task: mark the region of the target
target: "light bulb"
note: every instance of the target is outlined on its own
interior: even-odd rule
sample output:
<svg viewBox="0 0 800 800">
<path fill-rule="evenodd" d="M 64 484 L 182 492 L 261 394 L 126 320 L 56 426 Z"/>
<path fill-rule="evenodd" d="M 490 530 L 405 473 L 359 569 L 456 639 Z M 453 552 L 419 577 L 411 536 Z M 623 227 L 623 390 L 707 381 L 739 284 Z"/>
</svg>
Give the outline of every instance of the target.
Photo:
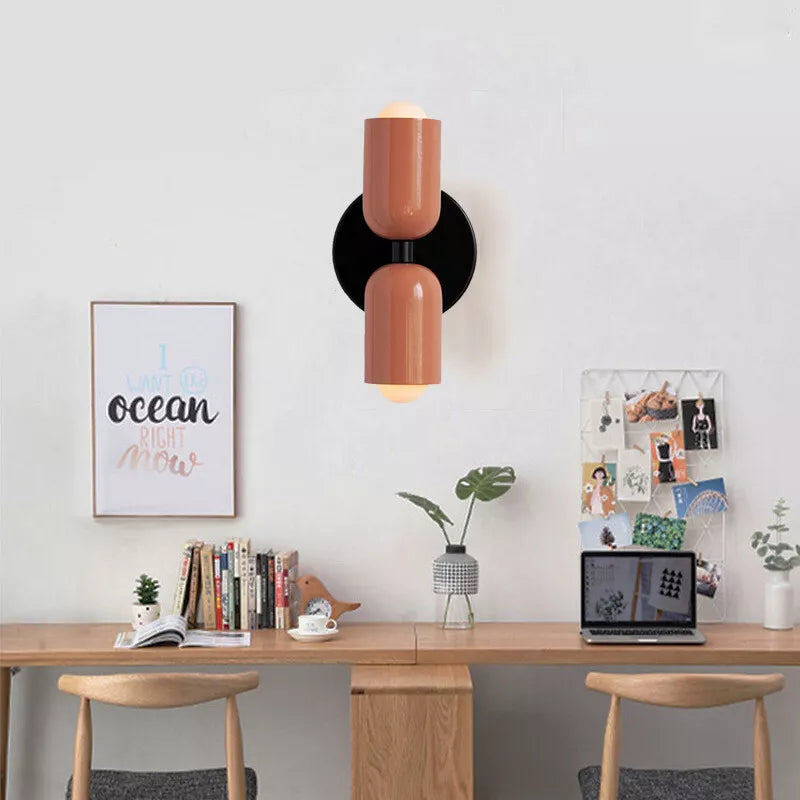
<svg viewBox="0 0 800 800">
<path fill-rule="evenodd" d="M 397 403 L 407 403 L 412 401 L 421 396 L 427 387 L 423 385 L 380 384 L 376 384 L 382 395 L 391 401 Z"/>
<path fill-rule="evenodd" d="M 389 104 L 378 113 L 378 118 L 405 118 L 426 119 L 427 115 L 421 107 L 415 104 L 402 101 L 397 102 L 393 102 Z"/>
</svg>

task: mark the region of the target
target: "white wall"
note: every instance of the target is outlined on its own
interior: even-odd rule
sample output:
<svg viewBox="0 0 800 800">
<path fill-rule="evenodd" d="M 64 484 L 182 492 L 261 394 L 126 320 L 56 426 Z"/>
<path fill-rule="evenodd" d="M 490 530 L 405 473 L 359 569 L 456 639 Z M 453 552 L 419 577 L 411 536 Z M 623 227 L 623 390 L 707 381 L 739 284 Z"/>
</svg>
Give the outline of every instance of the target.
<svg viewBox="0 0 800 800">
<path fill-rule="evenodd" d="M 800 187 L 800 31 L 797 0 L 644 3 L 640 2 L 359 3 L 15 3 L 0 26 L 2 223 L 2 619 L 6 621 L 124 619 L 135 574 L 153 571 L 171 592 L 180 543 L 189 535 L 216 540 L 247 534 L 258 546 L 299 546 L 304 567 L 322 574 L 335 593 L 363 601 L 359 619 L 420 620 L 432 613 L 429 561 L 441 550 L 434 527 L 391 494 L 400 489 L 420 491 L 461 514 L 451 488 L 466 468 L 483 463 L 513 463 L 521 478 L 507 498 L 476 513 L 469 547 L 482 564 L 480 619 L 575 619 L 578 593 L 576 515 L 579 374 L 587 366 L 719 367 L 726 372 L 728 483 L 732 498 L 728 573 L 731 619 L 759 620 L 763 578 L 746 542 L 779 493 L 800 506 L 793 425 L 800 383 L 796 362 Z M 92 299 L 232 299 L 240 304 L 240 517 L 235 521 L 94 521 L 90 515 L 88 302 Z M 389 405 L 361 382 L 363 317 L 338 288 L 330 262 L 331 236 L 342 210 L 360 192 L 362 119 L 396 98 L 415 100 L 443 121 L 443 185 L 468 209 L 479 239 L 479 264 L 471 290 L 444 320 L 444 383 L 407 408 Z M 574 770 L 598 756 L 605 704 L 582 690 L 583 669 L 476 669 L 478 797 L 576 796 Z M 248 758 L 265 780 L 280 774 L 294 797 L 347 796 L 347 670 L 309 667 L 264 669 L 264 690 L 244 707 Z M 69 770 L 75 703 L 54 691 L 56 671 L 27 669 L 14 681 L 11 798 L 57 797 Z M 631 763 L 691 764 L 748 760 L 749 712 L 745 708 L 701 717 L 669 716 L 647 745 L 651 717 L 632 709 L 625 755 Z M 159 719 L 99 710 L 98 766 L 195 765 L 206 737 L 183 721 L 220 720 L 212 708 Z M 791 797 L 799 784 L 800 670 L 794 669 L 782 701 L 771 701 L 778 797 Z M 311 752 L 320 768 L 304 771 L 302 753 Z"/>
</svg>

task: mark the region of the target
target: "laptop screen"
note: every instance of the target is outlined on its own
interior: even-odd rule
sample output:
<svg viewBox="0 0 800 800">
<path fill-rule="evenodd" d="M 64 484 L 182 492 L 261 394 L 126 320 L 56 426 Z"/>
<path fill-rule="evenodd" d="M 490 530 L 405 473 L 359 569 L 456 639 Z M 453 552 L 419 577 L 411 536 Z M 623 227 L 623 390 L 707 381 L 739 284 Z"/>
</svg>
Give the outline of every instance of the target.
<svg viewBox="0 0 800 800">
<path fill-rule="evenodd" d="M 582 625 L 623 627 L 627 625 L 656 625 L 694 627 L 696 623 L 695 556 L 694 552 L 644 551 L 583 551 L 582 556 Z"/>
</svg>

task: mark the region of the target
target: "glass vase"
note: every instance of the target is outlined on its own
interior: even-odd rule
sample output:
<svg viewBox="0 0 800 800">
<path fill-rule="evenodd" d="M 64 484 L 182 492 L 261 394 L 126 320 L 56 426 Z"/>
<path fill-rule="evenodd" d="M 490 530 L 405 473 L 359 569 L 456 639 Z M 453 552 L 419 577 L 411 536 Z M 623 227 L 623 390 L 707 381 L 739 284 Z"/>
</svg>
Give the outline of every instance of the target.
<svg viewBox="0 0 800 800">
<path fill-rule="evenodd" d="M 474 624 L 474 615 L 473 604 L 470 598 L 478 592 L 478 561 L 466 553 L 465 545 L 446 545 L 446 552 L 433 561 L 433 590 L 437 598 L 437 617 L 444 629 L 471 629 Z"/>
</svg>

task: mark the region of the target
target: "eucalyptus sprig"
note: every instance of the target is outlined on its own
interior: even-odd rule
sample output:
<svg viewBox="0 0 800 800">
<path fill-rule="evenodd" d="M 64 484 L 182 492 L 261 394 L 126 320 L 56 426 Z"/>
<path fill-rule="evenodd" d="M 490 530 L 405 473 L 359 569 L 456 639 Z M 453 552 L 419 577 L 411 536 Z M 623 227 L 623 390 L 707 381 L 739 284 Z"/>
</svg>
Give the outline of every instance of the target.
<svg viewBox="0 0 800 800">
<path fill-rule="evenodd" d="M 136 596 L 140 605 L 152 605 L 157 602 L 160 585 L 158 581 L 145 574 L 141 574 L 137 580 L 133 594 Z"/>
<path fill-rule="evenodd" d="M 767 527 L 767 533 L 760 531 L 754 532 L 751 537 L 751 547 L 755 550 L 758 557 L 763 559 L 764 568 L 771 571 L 789 571 L 800 566 L 800 544 L 794 545 L 782 541 L 783 534 L 788 533 L 790 529 L 785 523 L 784 519 L 789 509 L 784 498 L 779 498 L 772 509 L 775 517 L 775 522 Z"/>
<path fill-rule="evenodd" d="M 507 492 L 516 480 L 514 469 L 508 465 L 504 467 L 482 467 L 473 469 L 458 481 L 455 487 L 455 493 L 459 500 L 471 499 L 470 501 L 463 528 L 458 544 L 464 543 L 476 499 L 486 502 L 499 498 Z M 406 492 L 399 492 L 398 496 L 423 509 L 428 516 L 437 524 L 444 536 L 448 545 L 453 543 L 448 533 L 445 524 L 452 525 L 454 524 L 439 506 L 426 498 Z"/>
</svg>

